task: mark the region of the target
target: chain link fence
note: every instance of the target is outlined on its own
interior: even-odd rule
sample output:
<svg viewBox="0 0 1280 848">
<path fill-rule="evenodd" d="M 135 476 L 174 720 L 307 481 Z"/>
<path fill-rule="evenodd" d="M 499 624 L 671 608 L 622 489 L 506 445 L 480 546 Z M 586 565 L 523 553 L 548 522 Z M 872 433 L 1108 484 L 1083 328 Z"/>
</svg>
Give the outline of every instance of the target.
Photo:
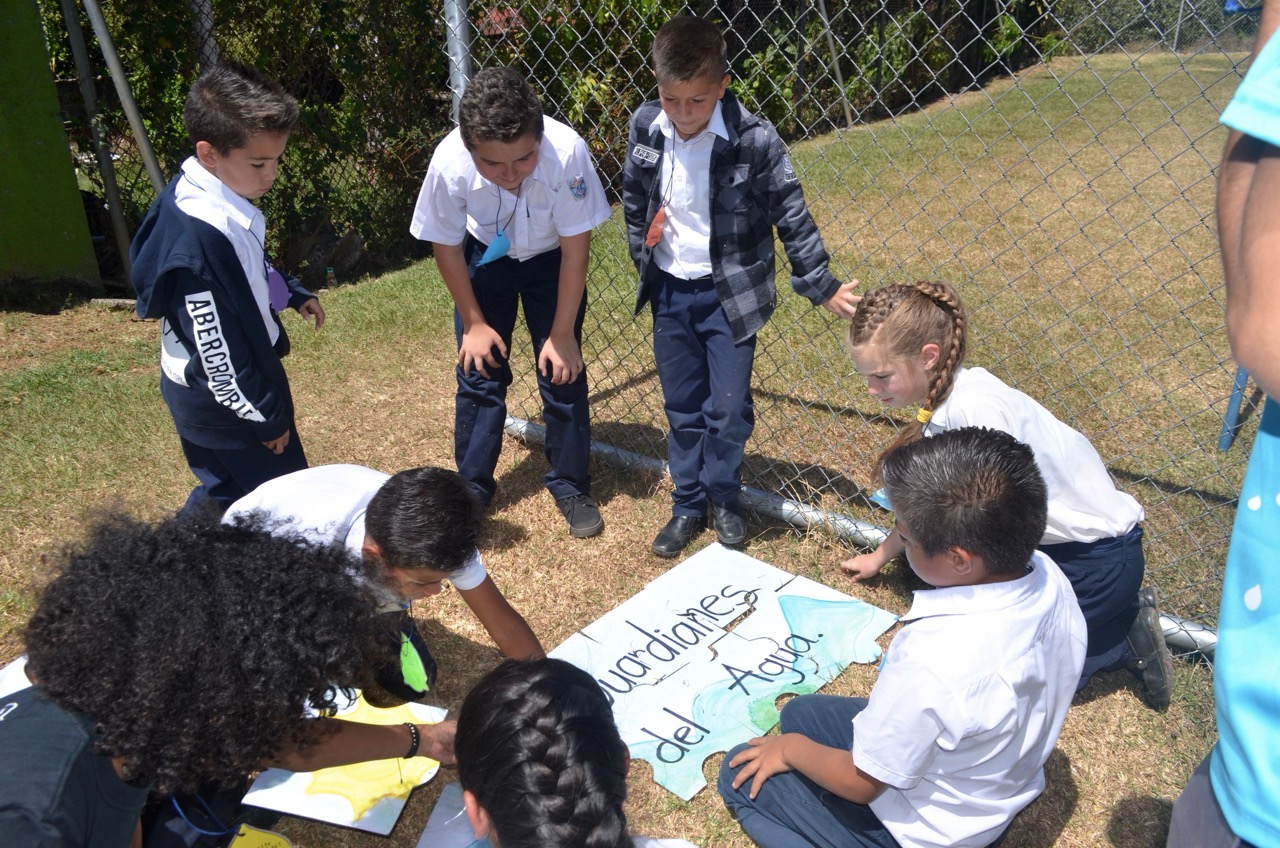
<svg viewBox="0 0 1280 848">
<path fill-rule="evenodd" d="M 1220 0 L 1012 0 L 922 0 L 676 3 L 641 0 L 493 2 L 466 7 L 471 65 L 509 64 L 526 72 L 550 114 L 569 122 L 587 139 L 606 185 L 617 200 L 630 111 L 656 94 L 647 55 L 656 27 L 681 10 L 718 19 L 730 44 L 733 87 L 748 107 L 771 119 L 785 136 L 839 277 L 864 285 L 939 277 L 958 287 L 971 312 L 970 360 L 1030 394 L 1094 441 L 1117 481 L 1146 507 L 1148 573 L 1169 613 L 1213 626 L 1234 508 L 1260 400 L 1248 392 L 1237 446 L 1217 449 L 1235 373 L 1223 326 L 1221 273 L 1212 222 L 1214 171 L 1224 138 L 1216 118 L 1234 90 L 1257 23 L 1246 13 L 1225 13 Z M 406 234 L 410 210 L 433 146 L 451 125 L 445 14 L 437 2 L 112 0 L 102 7 L 168 175 L 186 153 L 179 105 L 204 53 L 245 60 L 281 80 L 304 104 L 303 126 L 290 147 L 280 189 L 264 199 L 281 263 L 313 284 L 329 265 L 343 277 L 424 255 Z M 781 306 L 759 339 L 754 386 L 757 424 L 744 468 L 744 484 L 824 513 L 886 524 L 866 498 L 871 463 L 902 421 L 869 397 L 843 351 L 840 324 L 788 290 L 786 257 L 779 255 Z M 596 441 L 647 457 L 665 457 L 665 422 L 646 316 L 632 317 L 635 282 L 619 208 L 594 236 L 586 336 Z M 58 3 L 40 0 L 88 197 L 97 187 Z M 100 120 L 126 182 L 124 209 L 135 223 L 151 195 L 109 88 L 99 73 Z M 537 421 L 539 405 L 533 380 L 518 378 L 511 392 L 512 414 Z"/>
</svg>

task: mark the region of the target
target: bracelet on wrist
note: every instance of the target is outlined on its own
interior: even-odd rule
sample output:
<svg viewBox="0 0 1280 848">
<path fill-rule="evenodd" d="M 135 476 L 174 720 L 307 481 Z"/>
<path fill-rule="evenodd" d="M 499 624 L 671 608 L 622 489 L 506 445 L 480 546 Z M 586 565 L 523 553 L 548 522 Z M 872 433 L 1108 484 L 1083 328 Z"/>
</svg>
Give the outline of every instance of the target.
<svg viewBox="0 0 1280 848">
<path fill-rule="evenodd" d="M 404 759 L 413 758 L 417 754 L 421 740 L 420 733 L 416 724 L 406 721 L 403 725 L 409 729 L 411 740 L 410 746 L 406 754 L 402 755 Z"/>
</svg>

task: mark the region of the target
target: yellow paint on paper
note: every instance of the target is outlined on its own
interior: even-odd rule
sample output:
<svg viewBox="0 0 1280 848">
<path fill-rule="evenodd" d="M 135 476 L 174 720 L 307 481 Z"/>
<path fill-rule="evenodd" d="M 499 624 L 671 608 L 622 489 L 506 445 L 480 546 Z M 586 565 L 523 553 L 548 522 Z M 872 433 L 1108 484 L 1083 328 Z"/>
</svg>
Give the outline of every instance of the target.
<svg viewBox="0 0 1280 848">
<path fill-rule="evenodd" d="M 228 848 L 292 848 L 292 843 L 284 836 L 271 831 L 259 829 L 242 823 L 236 835 L 229 844 Z"/>
<path fill-rule="evenodd" d="M 342 797 L 350 803 L 353 811 L 353 822 L 363 818 L 378 801 L 390 797 L 406 798 L 415 786 L 438 767 L 438 762 L 424 757 L 417 757 L 410 759 L 387 759 L 319 770 L 311 773 L 311 781 L 305 792 L 312 795 L 326 794 Z M 369 706 L 361 696 L 353 709 L 340 715 L 343 720 L 373 724 L 402 724 L 406 722 L 421 723 L 407 705 L 389 709 L 379 709 Z"/>
</svg>

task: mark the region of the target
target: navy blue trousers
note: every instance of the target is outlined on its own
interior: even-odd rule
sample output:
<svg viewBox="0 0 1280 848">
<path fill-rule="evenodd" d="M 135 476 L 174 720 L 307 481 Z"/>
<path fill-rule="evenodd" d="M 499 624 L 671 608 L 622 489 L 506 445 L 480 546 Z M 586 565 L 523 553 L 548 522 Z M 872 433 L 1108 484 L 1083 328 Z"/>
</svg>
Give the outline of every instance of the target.
<svg viewBox="0 0 1280 848">
<path fill-rule="evenodd" d="M 736 342 L 711 278 L 684 280 L 659 271 L 652 301 L 655 361 L 664 397 L 664 406 L 669 425 L 668 468 L 674 484 L 672 513 L 676 516 L 704 516 L 708 499 L 717 504 L 737 503 L 741 484 L 740 472 L 746 443 L 754 428 L 754 411 L 750 388 L 756 337 Z"/>
<path fill-rule="evenodd" d="M 1126 535 L 1089 542 L 1075 542 L 1040 546 L 1040 550 L 1054 560 L 1072 585 L 1087 625 L 1087 645 L 1085 662 L 1077 689 L 1083 688 L 1097 672 L 1124 668 L 1135 659 L 1126 637 L 1137 615 L 1136 597 L 1142 583 L 1145 569 L 1141 526 L 1137 526 Z"/>
<path fill-rule="evenodd" d="M 521 262 L 506 256 L 479 267 L 477 263 L 487 246 L 468 235 L 465 251 L 474 294 L 487 323 L 500 335 L 510 354 L 518 307 L 522 306 L 536 359 L 549 336 L 556 313 L 561 252 L 557 248 Z M 455 408 L 455 459 L 459 473 L 471 483 L 485 504 L 492 500 L 496 490 L 494 472 L 499 458 L 507 412 L 506 395 L 513 378 L 508 359 L 503 359 L 487 378 L 473 371 L 468 376 L 456 367 L 457 389 Z M 544 451 L 550 467 L 543 480 L 554 499 L 589 494 L 590 425 L 586 368 L 571 384 L 555 385 L 540 371 L 536 378 L 543 405 L 543 419 L 546 430 Z M 580 346 L 587 299 L 585 291 L 574 323 L 574 336 Z M 461 344 L 462 320 L 455 309 L 455 334 Z"/>
<path fill-rule="evenodd" d="M 731 785 L 738 770 L 729 768 L 729 761 L 748 745 L 742 744 L 729 751 L 722 762 L 717 788 L 727 806 L 753 841 L 765 848 L 897 848 L 898 844 L 869 807 L 839 797 L 796 771 L 780 773 L 766 780 L 756 798 L 750 799 L 751 780 L 736 789 Z M 800 733 L 822 745 L 851 751 L 853 738 L 852 719 L 867 706 L 867 699 L 805 694 L 788 701 L 781 713 L 780 733 Z"/>
<path fill-rule="evenodd" d="M 235 501 L 251 492 L 264 482 L 308 467 L 302 444 L 295 427 L 291 425 L 289 443 L 281 454 L 277 455 L 260 444 L 238 449 L 217 449 L 202 447 L 180 437 L 181 447 L 191 470 L 199 482 L 192 490 L 180 514 L 191 515 L 205 508 L 208 502 L 214 502 L 223 513 Z"/>
</svg>

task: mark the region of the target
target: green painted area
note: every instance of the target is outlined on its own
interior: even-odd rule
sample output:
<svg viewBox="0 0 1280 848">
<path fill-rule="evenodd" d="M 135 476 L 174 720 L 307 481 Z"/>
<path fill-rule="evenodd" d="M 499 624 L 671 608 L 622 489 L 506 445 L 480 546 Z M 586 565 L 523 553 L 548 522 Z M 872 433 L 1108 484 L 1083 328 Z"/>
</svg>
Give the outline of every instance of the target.
<svg viewBox="0 0 1280 848">
<path fill-rule="evenodd" d="M 6 81 L 0 88 L 0 278 L 54 279 L 72 277 L 98 280 L 98 270 L 61 118 L 37 6 L 34 0 L 5 0 L 0 5 L 0 78 Z"/>
</svg>

